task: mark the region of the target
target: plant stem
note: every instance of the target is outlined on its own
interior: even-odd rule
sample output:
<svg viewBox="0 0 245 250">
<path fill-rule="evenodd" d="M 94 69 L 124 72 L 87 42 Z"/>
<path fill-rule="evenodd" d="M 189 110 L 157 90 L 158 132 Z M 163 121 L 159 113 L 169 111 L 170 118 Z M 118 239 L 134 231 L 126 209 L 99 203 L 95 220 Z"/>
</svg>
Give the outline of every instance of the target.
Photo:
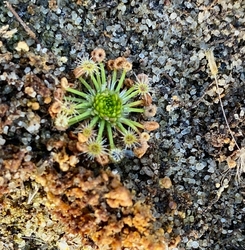
<svg viewBox="0 0 245 250">
<path fill-rule="evenodd" d="M 89 110 L 85 112 L 70 119 L 69 120 L 68 125 L 69 123 L 69 127 L 70 126 L 89 117 L 91 116 L 91 111 Z"/>
<path fill-rule="evenodd" d="M 96 89 L 96 92 L 100 92 L 101 88 L 100 88 L 99 84 L 93 74 L 90 75 L 90 76 L 93 83 Z"/>
<path fill-rule="evenodd" d="M 74 94 L 81 96 L 86 99 L 88 95 L 82 92 L 72 88 L 68 87 L 67 89 L 66 87 L 66 91 L 67 91 Z"/>
<path fill-rule="evenodd" d="M 102 84 L 105 84 L 106 82 L 106 76 L 105 72 L 104 65 L 103 63 L 98 64 L 100 65 L 101 75 L 101 80 Z"/>
<path fill-rule="evenodd" d="M 119 92 L 121 87 L 122 87 L 124 79 L 125 79 L 126 74 L 126 70 L 123 70 L 123 71 L 118 84 L 115 91 L 118 92 Z"/>
<path fill-rule="evenodd" d="M 143 104 L 143 101 L 142 100 L 138 100 L 133 102 L 132 102 L 125 105 L 125 107 L 133 107 L 138 106 Z"/>
<path fill-rule="evenodd" d="M 107 122 L 106 124 L 108 137 L 109 141 L 110 148 L 111 150 L 115 148 L 113 137 L 112 129 L 110 123 Z"/>
<path fill-rule="evenodd" d="M 99 123 L 99 128 L 98 135 L 96 141 L 101 142 L 102 141 L 102 137 L 105 125 L 105 120 L 102 119 Z"/>
<path fill-rule="evenodd" d="M 143 125 L 135 121 L 129 120 L 131 119 L 123 118 L 124 117 L 120 118 L 120 122 L 125 124 L 132 128 L 134 131 L 138 132 L 138 128 L 143 128 Z"/>
<path fill-rule="evenodd" d="M 218 76 L 214 75 L 216 86 L 219 99 L 221 108 L 222 110 L 223 116 L 225 120 L 225 122 L 227 126 L 229 132 L 231 136 L 234 141 L 235 144 L 239 150 L 241 150 L 232 132 L 226 116 L 223 105 L 219 91 L 219 89 L 217 77 Z"/>
<path fill-rule="evenodd" d="M 93 94 L 94 92 L 94 91 L 90 85 L 81 77 L 79 79 L 84 86 L 86 87 L 89 92 Z"/>
</svg>

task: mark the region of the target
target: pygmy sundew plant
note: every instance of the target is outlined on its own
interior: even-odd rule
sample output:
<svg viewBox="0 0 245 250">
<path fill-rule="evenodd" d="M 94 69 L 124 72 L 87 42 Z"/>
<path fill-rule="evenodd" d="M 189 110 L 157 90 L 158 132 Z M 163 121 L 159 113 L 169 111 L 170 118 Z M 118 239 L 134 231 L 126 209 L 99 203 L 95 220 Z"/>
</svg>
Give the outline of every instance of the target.
<svg viewBox="0 0 245 250">
<path fill-rule="evenodd" d="M 137 157 L 141 157 L 142 153 L 137 153 L 140 149 L 145 152 L 148 147 L 147 141 L 142 142 L 140 135 L 145 130 L 152 130 L 158 128 L 158 123 L 151 121 L 149 124 L 136 121 L 136 116 L 132 113 L 140 113 L 144 114 L 145 110 L 144 106 L 150 106 L 152 101 L 150 94 L 149 80 L 147 75 L 143 74 L 138 75 L 135 82 L 127 80 L 132 83 L 126 87 L 125 81 L 126 73 L 132 68 L 132 64 L 123 57 L 107 61 L 107 69 L 112 72 L 110 77 L 106 75 L 104 62 L 105 58 L 105 53 L 103 49 L 95 49 L 91 54 L 91 58 L 82 58 L 78 59 L 77 66 L 74 70 L 74 75 L 80 82 L 79 86 L 75 88 L 71 83 L 70 85 L 65 77 L 61 79 L 62 90 L 73 95 L 65 96 L 60 100 L 56 101 L 51 109 L 53 113 L 55 127 L 59 130 L 65 130 L 72 125 L 84 121 L 79 127 L 77 147 L 81 152 L 85 152 L 92 158 L 96 158 L 96 160 L 102 164 L 110 159 L 113 161 L 120 161 L 124 155 L 122 149 L 133 149 Z M 118 138 L 124 146 L 118 146 Z M 149 129 L 150 124 L 154 126 Z"/>
</svg>

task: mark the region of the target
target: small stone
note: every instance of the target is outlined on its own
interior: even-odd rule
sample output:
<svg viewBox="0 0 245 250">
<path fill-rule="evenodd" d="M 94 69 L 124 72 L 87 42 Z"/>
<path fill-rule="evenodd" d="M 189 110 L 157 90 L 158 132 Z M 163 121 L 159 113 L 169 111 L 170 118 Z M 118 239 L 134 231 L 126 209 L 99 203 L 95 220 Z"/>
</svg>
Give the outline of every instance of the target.
<svg viewBox="0 0 245 250">
<path fill-rule="evenodd" d="M 31 120 L 26 128 L 26 129 L 29 133 L 33 134 L 37 132 L 38 132 L 38 131 L 40 127 L 40 117 L 37 115 L 35 115 Z"/>
<path fill-rule="evenodd" d="M 25 91 L 25 93 L 31 97 L 35 97 L 37 93 L 34 91 L 33 87 L 26 87 L 24 91 Z"/>
<path fill-rule="evenodd" d="M 25 52 L 29 51 L 29 47 L 26 42 L 22 41 L 20 41 L 15 49 L 20 52 L 21 51 Z"/>
<path fill-rule="evenodd" d="M 200 163 L 198 162 L 195 167 L 197 168 L 195 169 L 199 171 L 203 169 L 204 169 L 206 165 L 204 163 Z"/>
<path fill-rule="evenodd" d="M 172 14 L 171 12 L 170 19 L 172 20 L 176 19 L 177 15 L 174 11 Z"/>
<path fill-rule="evenodd" d="M 199 243 L 197 241 L 193 241 L 192 243 L 192 247 L 195 249 L 197 249 L 199 247 Z"/>
<path fill-rule="evenodd" d="M 167 189 L 171 187 L 172 185 L 171 179 L 169 177 L 165 176 L 165 177 L 160 179 L 159 182 L 159 183 L 162 188 L 166 188 Z"/>
<path fill-rule="evenodd" d="M 3 139 L 1 135 L 0 138 L 0 146 L 4 145 L 6 141 L 4 138 Z"/>
<path fill-rule="evenodd" d="M 59 250 L 69 250 L 70 248 L 67 243 L 63 240 L 59 240 L 61 241 L 58 241 L 57 246 Z"/>
<path fill-rule="evenodd" d="M 33 102 L 31 106 L 32 110 L 39 110 L 40 106 L 38 102 Z"/>
</svg>

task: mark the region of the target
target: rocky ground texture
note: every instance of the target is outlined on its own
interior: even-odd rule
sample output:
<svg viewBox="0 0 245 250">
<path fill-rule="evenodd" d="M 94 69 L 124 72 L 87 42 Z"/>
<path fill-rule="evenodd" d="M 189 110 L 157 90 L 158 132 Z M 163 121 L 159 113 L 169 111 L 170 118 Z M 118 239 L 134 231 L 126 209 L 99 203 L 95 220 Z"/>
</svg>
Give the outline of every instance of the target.
<svg viewBox="0 0 245 250">
<path fill-rule="evenodd" d="M 52 0 L 11 0 L 0 3 L 0 234 L 0 249 L 183 249 L 245 249 L 245 181 L 242 173 L 239 184 L 236 178 L 237 163 L 239 151 L 227 128 L 217 93 L 220 93 L 228 122 L 239 147 L 244 148 L 245 86 L 245 2 L 241 0 L 236 1 L 208 0 L 187 1 L 177 0 L 108 1 Z M 62 132 L 55 129 L 48 110 L 55 97 L 55 91 L 62 77 L 75 82 L 72 71 L 77 57 L 88 56 L 93 49 L 100 47 L 105 50 L 109 60 L 123 55 L 134 65 L 130 76 L 143 72 L 150 76 L 153 100 L 158 109 L 155 119 L 160 125 L 159 129 L 151 133 L 150 147 L 145 155 L 138 159 L 129 155 L 119 163 L 102 167 L 81 155 L 77 155 L 79 162 L 72 151 L 72 132 L 75 127 Z M 205 54 L 206 50 L 212 50 L 218 67 L 218 90 L 211 74 Z M 11 11 L 8 2 L 28 27 L 23 27 Z M 60 166 L 64 163 L 68 165 L 68 171 L 61 171 Z"/>
</svg>

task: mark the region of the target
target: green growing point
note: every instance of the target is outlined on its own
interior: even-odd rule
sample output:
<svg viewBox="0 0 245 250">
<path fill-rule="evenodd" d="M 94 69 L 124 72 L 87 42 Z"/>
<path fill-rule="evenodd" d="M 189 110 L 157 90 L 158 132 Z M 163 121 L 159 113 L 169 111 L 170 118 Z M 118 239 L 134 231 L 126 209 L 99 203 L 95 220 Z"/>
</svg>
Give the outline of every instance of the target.
<svg viewBox="0 0 245 250">
<path fill-rule="evenodd" d="M 110 122 L 113 124 L 117 122 L 117 120 L 121 117 L 122 113 L 122 108 L 123 108 L 122 104 L 122 100 L 120 98 L 118 94 L 112 91 L 111 91 L 106 90 L 101 93 L 96 94 L 94 101 L 94 110 L 95 112 L 100 118 Z"/>
</svg>

